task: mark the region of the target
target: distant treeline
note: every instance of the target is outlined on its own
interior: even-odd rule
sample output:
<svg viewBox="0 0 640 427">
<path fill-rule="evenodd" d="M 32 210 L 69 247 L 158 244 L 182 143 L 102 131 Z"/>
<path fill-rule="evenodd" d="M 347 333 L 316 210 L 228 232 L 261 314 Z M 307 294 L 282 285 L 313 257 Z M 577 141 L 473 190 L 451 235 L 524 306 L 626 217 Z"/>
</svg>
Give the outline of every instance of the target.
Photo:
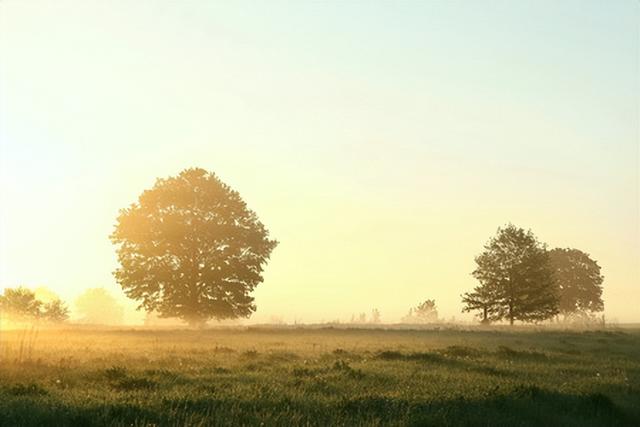
<svg viewBox="0 0 640 427">
<path fill-rule="evenodd" d="M 57 295 L 46 288 L 38 288 L 34 291 L 24 286 L 14 288 L 7 288 L 0 297 L 0 319 L 16 323 L 24 323 L 41 322 L 55 324 L 59 324 L 69 321 L 70 311 L 66 303 L 60 299 Z M 124 309 L 111 294 L 102 288 L 90 288 L 83 291 L 75 301 L 75 323 L 110 325 L 123 324 Z"/>
<path fill-rule="evenodd" d="M 157 180 L 153 188 L 143 191 L 136 202 L 121 210 L 110 238 L 115 245 L 120 266 L 113 274 L 127 296 L 139 303 L 139 307 L 155 317 L 179 319 L 199 328 L 212 318 L 218 321 L 249 317 L 256 309 L 252 292 L 263 281 L 262 272 L 278 242 L 271 238 L 267 229 L 239 195 L 213 173 L 197 168 L 183 170 L 178 176 Z M 585 253 L 576 249 L 548 249 L 530 232 L 509 224 L 499 230 L 476 258 L 477 267 L 472 274 L 480 283 L 472 291 L 462 295 L 463 311 L 477 313 L 482 323 L 505 321 L 538 322 L 564 315 L 565 320 L 572 317 L 593 318 L 594 314 L 603 310 L 602 291 L 603 277 L 600 273 L 600 266 Z M 0 309 L 12 316 L 38 318 L 61 322 L 68 317 L 68 309 L 60 300 L 44 304 L 25 288 L 6 290 L 0 301 Z M 96 317 L 100 313 L 108 313 L 111 318 L 122 317 L 122 308 L 96 290 L 93 294 L 86 298 L 85 318 L 91 323 L 104 323 L 104 318 Z M 428 299 L 409 311 L 402 321 L 406 323 L 431 323 L 439 320 L 435 301 Z M 371 323 L 380 323 L 380 313 L 376 308 L 371 315 Z M 353 323 L 365 323 L 365 313 L 351 319 Z"/>
<path fill-rule="evenodd" d="M 65 303 L 58 298 L 53 299 L 48 302 L 44 302 L 37 298 L 35 292 L 23 287 L 13 288 L 9 288 L 5 289 L 4 294 L 0 296 L 0 313 L 4 319 L 16 322 L 29 322 L 35 320 L 40 320 L 52 323 L 60 323 L 69 319 L 69 310 Z"/>
</svg>

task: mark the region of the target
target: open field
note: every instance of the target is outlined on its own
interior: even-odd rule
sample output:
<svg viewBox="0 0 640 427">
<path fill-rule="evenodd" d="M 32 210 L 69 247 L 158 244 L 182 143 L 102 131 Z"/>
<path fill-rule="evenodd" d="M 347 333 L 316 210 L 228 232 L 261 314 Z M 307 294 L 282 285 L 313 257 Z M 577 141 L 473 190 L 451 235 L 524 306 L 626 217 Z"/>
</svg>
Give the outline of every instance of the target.
<svg viewBox="0 0 640 427">
<path fill-rule="evenodd" d="M 72 330 L 31 332 L 9 331 L 0 332 L 0 426 L 70 425 L 180 426 L 185 425 L 525 425 L 640 425 L 640 328 L 582 332 L 519 330 L 433 330 L 281 329 L 251 328 L 247 329 L 210 329 L 201 331 L 125 330 Z"/>
</svg>

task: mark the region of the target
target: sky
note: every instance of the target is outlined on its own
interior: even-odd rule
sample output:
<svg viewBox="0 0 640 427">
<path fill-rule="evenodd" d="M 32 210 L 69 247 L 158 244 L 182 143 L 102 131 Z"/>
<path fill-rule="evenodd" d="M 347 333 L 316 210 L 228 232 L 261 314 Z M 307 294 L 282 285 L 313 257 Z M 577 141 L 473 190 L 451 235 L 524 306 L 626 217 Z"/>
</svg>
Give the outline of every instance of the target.
<svg viewBox="0 0 640 427">
<path fill-rule="evenodd" d="M 615 322 L 640 322 L 640 245 L 640 3 L 632 0 L 604 1 L 271 1 L 54 1 L 1 0 L 0 5 L 0 289 L 20 285 L 45 286 L 71 302 L 87 287 L 102 287 L 125 299 L 111 273 L 117 266 L 115 250 L 108 238 L 118 213 L 160 177 L 174 176 L 189 166 L 210 170 L 239 192 L 279 242 L 266 269 L 264 282 L 254 292 L 258 309 L 250 321 L 326 322 L 379 308 L 383 322 L 396 322 L 422 300 L 434 298 L 442 318 L 472 319 L 461 312 L 460 294 L 473 289 L 474 258 L 500 226 L 510 222 L 532 231 L 551 247 L 575 247 L 588 253 L 602 265 L 606 317 Z M 140 320 L 129 302 L 128 321 Z"/>
</svg>

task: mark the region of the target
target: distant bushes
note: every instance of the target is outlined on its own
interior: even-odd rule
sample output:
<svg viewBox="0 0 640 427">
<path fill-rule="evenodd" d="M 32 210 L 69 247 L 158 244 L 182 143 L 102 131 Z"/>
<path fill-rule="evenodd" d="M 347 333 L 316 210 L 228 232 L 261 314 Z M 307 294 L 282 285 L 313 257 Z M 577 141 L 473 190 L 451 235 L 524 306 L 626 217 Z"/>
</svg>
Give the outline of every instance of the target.
<svg viewBox="0 0 640 427">
<path fill-rule="evenodd" d="M 436 305 L 435 300 L 431 299 L 427 299 L 416 307 L 410 309 L 406 316 L 401 319 L 402 323 L 411 324 L 421 324 L 434 323 L 438 322 L 438 311 Z"/>
</svg>

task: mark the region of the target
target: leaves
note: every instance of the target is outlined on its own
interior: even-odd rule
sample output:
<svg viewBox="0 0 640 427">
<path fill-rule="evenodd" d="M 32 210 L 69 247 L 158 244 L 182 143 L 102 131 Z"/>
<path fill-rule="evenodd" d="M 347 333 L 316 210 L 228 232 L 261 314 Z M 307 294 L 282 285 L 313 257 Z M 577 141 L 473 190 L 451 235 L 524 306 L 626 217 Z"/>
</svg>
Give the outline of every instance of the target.
<svg viewBox="0 0 640 427">
<path fill-rule="evenodd" d="M 549 252 L 550 260 L 560 295 L 559 308 L 560 312 L 566 315 L 579 312 L 596 312 L 604 310 L 604 304 L 602 300 L 602 285 L 604 278 L 601 274 L 601 269 L 597 262 L 591 259 L 589 255 L 577 249 L 565 249 L 557 248 Z"/>
<path fill-rule="evenodd" d="M 24 287 L 13 288 L 6 288 L 3 296 L 0 296 L 0 311 L 7 316 L 16 320 L 28 320 L 38 318 L 40 314 L 40 309 L 42 305 L 41 301 L 37 300 L 34 292 Z"/>
<path fill-rule="evenodd" d="M 36 294 L 28 288 L 22 287 L 5 289 L 4 293 L 0 298 L 0 312 L 5 316 L 13 320 L 20 321 L 31 321 L 39 319 L 50 322 L 55 323 L 63 322 L 69 319 L 69 310 L 64 302 L 57 298 L 47 303 L 44 303 L 36 298 Z"/>
<path fill-rule="evenodd" d="M 222 319 L 248 316 L 256 309 L 250 293 L 262 280 L 263 267 L 278 242 L 269 239 L 268 232 L 255 213 L 249 210 L 239 194 L 212 174 L 202 169 L 187 169 L 177 176 L 158 180 L 152 189 L 144 191 L 137 202 L 120 212 L 111 240 L 116 246 L 121 267 L 113 273 L 128 296 L 139 301 L 147 311 L 156 310 L 163 317 L 178 317 L 198 325 L 211 318 Z"/>
<path fill-rule="evenodd" d="M 43 310 L 41 316 L 46 320 L 55 323 L 63 322 L 69 319 L 69 309 L 60 299 L 56 299 L 52 301 L 43 305 Z"/>
<path fill-rule="evenodd" d="M 549 256 L 545 245 L 539 242 L 533 233 L 510 224 L 504 228 L 499 228 L 496 236 L 485 245 L 485 249 L 476 259 L 477 268 L 471 274 L 481 283 L 473 292 L 463 295 L 464 311 L 472 311 L 481 310 L 484 322 L 507 319 L 512 323 L 516 320 L 528 322 L 542 320 L 552 317 L 558 312 L 558 298 L 552 270 L 549 263 Z"/>
</svg>

